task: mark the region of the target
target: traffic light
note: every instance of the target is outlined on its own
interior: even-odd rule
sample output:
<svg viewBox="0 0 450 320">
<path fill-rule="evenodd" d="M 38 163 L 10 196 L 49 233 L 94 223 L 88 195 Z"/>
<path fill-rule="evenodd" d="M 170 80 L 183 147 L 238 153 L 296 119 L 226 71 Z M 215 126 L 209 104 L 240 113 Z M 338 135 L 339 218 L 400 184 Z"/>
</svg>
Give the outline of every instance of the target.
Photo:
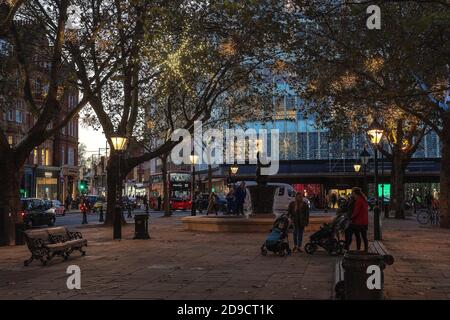
<svg viewBox="0 0 450 320">
<path fill-rule="evenodd" d="M 80 193 L 87 193 L 88 188 L 87 181 L 85 180 L 81 180 L 79 183 L 79 189 Z"/>
</svg>

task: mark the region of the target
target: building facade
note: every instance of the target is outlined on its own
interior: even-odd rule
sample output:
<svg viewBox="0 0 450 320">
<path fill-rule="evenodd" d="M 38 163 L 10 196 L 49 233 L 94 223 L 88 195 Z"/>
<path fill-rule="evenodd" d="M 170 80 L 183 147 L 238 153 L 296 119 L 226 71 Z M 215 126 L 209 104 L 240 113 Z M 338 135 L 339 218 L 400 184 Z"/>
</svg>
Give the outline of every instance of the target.
<svg viewBox="0 0 450 320">
<path fill-rule="evenodd" d="M 21 186 L 21 196 L 63 200 L 70 193 L 73 197 L 77 193 L 78 175 L 78 116 L 74 116 L 62 130 L 33 150 L 28 159 L 23 169 L 23 176 Z M 26 105 L 23 96 L 23 84 L 20 80 L 22 75 L 19 67 L 12 58 L 14 53 L 14 48 L 7 39 L 0 39 L 0 72 L 2 84 L 0 94 L 0 128 L 4 133 L 11 147 L 19 143 L 28 133 L 33 126 L 37 118 Z M 48 91 L 47 75 L 50 70 L 50 59 L 49 50 L 46 39 L 34 39 L 34 47 L 27 53 L 30 60 L 30 79 L 32 95 L 38 108 L 43 105 Z M 53 122 L 57 123 L 78 104 L 78 91 L 76 87 L 66 85 L 58 87 L 58 95 L 60 107 L 60 112 Z M 35 28 L 34 24 L 23 24 L 20 32 L 25 32 L 31 28 Z M 67 74 L 67 69 L 60 74 Z M 54 123 L 49 123 L 50 128 Z"/>
</svg>

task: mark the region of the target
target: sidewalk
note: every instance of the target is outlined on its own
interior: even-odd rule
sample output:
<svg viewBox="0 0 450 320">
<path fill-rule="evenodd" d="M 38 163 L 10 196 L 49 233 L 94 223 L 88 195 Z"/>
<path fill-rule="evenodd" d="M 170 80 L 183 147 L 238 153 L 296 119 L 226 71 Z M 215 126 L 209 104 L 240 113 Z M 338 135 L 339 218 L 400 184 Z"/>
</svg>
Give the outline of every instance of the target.
<svg viewBox="0 0 450 320">
<path fill-rule="evenodd" d="M 78 228 L 88 240 L 87 256 L 81 257 L 75 253 L 68 261 L 56 258 L 46 267 L 41 266 L 39 262 L 34 262 L 28 267 L 23 267 L 23 260 L 30 256 L 26 247 L 0 247 L 0 299 L 329 299 L 332 295 L 332 286 L 334 279 L 334 258 L 321 251 L 312 256 L 303 253 L 284 258 L 272 255 L 263 258 L 260 253 L 260 247 L 267 234 L 198 233 L 184 231 L 180 217 L 151 218 L 150 233 L 152 240 L 132 240 L 134 228 L 131 224 L 123 229 L 123 241 L 112 241 L 112 229 L 92 225 L 86 228 Z M 66 286 L 67 275 L 66 268 L 73 263 L 81 268 L 82 290 L 68 290 Z"/>
<path fill-rule="evenodd" d="M 420 226 L 415 219 L 415 217 L 411 217 L 405 221 L 391 219 L 385 219 L 383 222 L 383 242 L 387 248 L 395 256 L 395 263 L 391 266 L 387 266 L 385 270 L 385 290 L 386 294 L 389 299 L 450 299 L 450 229 L 444 229 L 428 226 Z"/>
</svg>

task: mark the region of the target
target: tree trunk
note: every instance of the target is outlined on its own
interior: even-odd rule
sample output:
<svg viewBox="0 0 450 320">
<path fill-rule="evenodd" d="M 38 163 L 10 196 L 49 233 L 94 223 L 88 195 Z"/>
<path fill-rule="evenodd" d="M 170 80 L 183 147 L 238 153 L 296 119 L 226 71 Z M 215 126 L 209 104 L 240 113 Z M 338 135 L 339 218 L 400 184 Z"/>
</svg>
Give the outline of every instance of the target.
<svg viewBox="0 0 450 320">
<path fill-rule="evenodd" d="M 13 153 L 14 152 L 5 152 L 0 157 L 0 238 L 0 245 L 15 245 L 15 224 L 23 221 L 19 213 L 21 209 L 20 204 L 20 186 L 22 167 L 18 165 Z"/>
<path fill-rule="evenodd" d="M 163 194 L 163 204 L 164 216 L 170 216 L 172 215 L 170 205 L 169 195 L 168 184 L 167 160 L 168 156 L 166 153 L 165 155 L 161 156 L 162 166 L 162 174 Z"/>
<path fill-rule="evenodd" d="M 395 219 L 405 219 L 404 203 L 405 199 L 404 192 L 404 182 L 405 168 L 406 168 L 404 156 L 398 152 L 394 152 L 393 155 L 391 175 L 391 188 L 390 209 L 395 211 Z"/>
<path fill-rule="evenodd" d="M 107 171 L 107 208 L 104 225 L 111 226 L 113 225 L 114 210 L 116 205 L 117 195 L 118 171 L 118 161 L 116 156 L 112 154 L 108 160 L 106 171 Z"/>
<path fill-rule="evenodd" d="M 440 202 L 439 206 L 440 210 L 440 226 L 444 228 L 450 228 L 450 167 L 450 117 L 447 117 L 443 124 L 442 143 L 441 173 L 440 180 Z"/>
</svg>

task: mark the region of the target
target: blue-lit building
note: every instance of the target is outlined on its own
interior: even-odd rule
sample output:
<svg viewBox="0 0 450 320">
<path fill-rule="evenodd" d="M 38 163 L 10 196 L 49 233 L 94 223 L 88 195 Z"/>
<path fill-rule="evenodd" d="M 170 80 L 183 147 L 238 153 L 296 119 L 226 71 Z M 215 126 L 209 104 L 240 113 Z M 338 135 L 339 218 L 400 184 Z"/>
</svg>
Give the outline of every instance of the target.
<svg viewBox="0 0 450 320">
<path fill-rule="evenodd" d="M 285 89 L 286 95 L 273 98 L 274 111 L 272 121 L 266 122 L 245 122 L 245 128 L 252 128 L 257 130 L 261 128 L 279 130 L 279 149 L 280 169 L 277 175 L 271 176 L 268 180 L 293 184 L 308 185 L 320 186 L 321 195 L 331 192 L 342 194 L 348 193 L 352 186 L 362 185 L 362 172 L 355 172 L 354 165 L 359 159 L 360 154 L 365 146 L 369 146 L 368 151 L 374 154 L 364 134 L 354 135 L 348 138 L 337 140 L 329 135 L 326 130 L 318 128 L 316 121 L 312 117 L 306 118 L 301 110 L 302 100 Z M 430 132 L 422 141 L 406 171 L 405 177 L 407 198 L 411 192 L 417 193 L 418 189 L 424 193 L 436 191 L 439 179 L 441 148 L 441 144 L 439 138 L 435 132 Z M 226 190 L 226 181 L 229 174 L 228 164 L 214 167 L 214 190 L 220 192 Z M 254 179 L 255 165 L 240 165 L 237 180 L 249 180 Z M 389 185 L 391 164 L 386 160 L 380 159 L 380 181 Z M 372 158 L 366 171 L 368 182 L 372 181 L 374 172 Z M 201 180 L 205 181 L 207 174 L 200 165 L 200 174 Z M 372 184 L 369 189 L 374 192 Z"/>
</svg>

